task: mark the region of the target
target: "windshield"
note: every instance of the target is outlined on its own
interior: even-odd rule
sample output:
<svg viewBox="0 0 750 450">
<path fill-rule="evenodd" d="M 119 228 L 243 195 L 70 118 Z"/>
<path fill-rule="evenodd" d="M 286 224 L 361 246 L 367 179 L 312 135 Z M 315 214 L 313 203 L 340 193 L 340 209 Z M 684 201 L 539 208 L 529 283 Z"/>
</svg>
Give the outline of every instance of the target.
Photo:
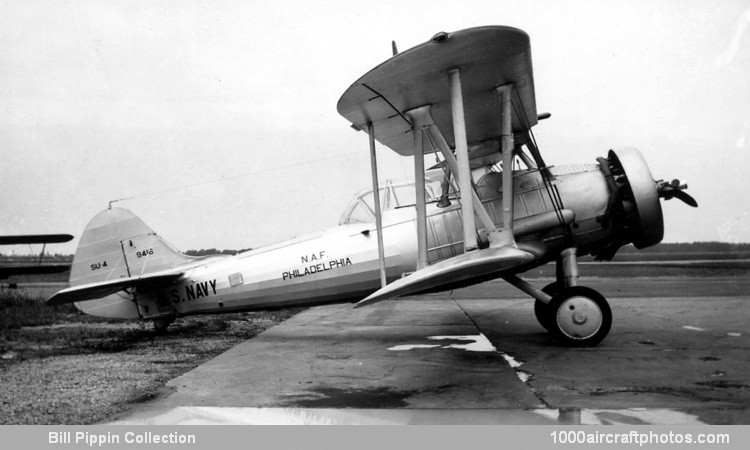
<svg viewBox="0 0 750 450">
<path fill-rule="evenodd" d="M 408 207 L 416 205 L 415 185 L 413 181 L 393 183 L 389 180 L 379 190 L 379 196 L 382 210 L 386 211 L 404 207 Z M 360 223 L 370 223 L 375 221 L 374 197 L 372 189 L 365 189 L 357 193 L 342 214 L 339 224 Z M 426 199 L 427 203 L 438 201 L 441 194 L 442 170 L 432 175 L 426 173 L 425 188 Z"/>
</svg>

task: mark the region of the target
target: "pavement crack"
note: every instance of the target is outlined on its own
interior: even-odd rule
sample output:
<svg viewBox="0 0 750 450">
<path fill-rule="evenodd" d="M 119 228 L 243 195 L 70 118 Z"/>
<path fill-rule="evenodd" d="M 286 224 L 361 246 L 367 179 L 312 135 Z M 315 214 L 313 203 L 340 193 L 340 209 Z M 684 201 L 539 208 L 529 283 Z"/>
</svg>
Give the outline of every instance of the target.
<svg viewBox="0 0 750 450">
<path fill-rule="evenodd" d="M 541 404 L 550 409 L 550 405 L 545 400 L 542 392 L 540 392 L 530 385 L 534 375 L 533 373 L 518 369 L 526 362 L 511 355 L 499 350 L 490 340 L 490 342 L 495 350 L 506 362 L 515 373 L 517 377 L 531 392 Z M 460 304 L 455 298 L 450 298 L 454 303 L 464 314 L 468 319 L 476 328 L 481 335 L 488 339 L 479 325 L 471 316 Z"/>
</svg>

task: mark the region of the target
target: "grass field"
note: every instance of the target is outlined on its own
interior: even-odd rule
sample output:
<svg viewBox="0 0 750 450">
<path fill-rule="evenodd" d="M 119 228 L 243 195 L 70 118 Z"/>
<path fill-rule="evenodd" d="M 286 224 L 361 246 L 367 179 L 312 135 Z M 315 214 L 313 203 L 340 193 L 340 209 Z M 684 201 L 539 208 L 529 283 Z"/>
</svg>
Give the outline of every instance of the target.
<svg viewBox="0 0 750 450">
<path fill-rule="evenodd" d="M 10 359 L 6 353 L 13 352 L 12 359 L 23 359 L 73 353 L 85 353 L 91 351 L 117 351 L 123 348 L 124 343 L 135 341 L 155 333 L 149 323 L 124 319 L 110 319 L 87 315 L 80 312 L 72 305 L 47 306 L 42 298 L 32 296 L 21 290 L 6 290 L 0 291 L 0 354 L 5 359 Z M 169 327 L 184 333 L 196 332 L 200 327 L 204 331 L 218 332 L 228 329 L 231 322 L 254 320 L 265 317 L 275 320 L 293 315 L 298 309 L 290 309 L 290 312 L 266 312 L 231 314 L 185 318 L 177 322 L 182 325 Z"/>
<path fill-rule="evenodd" d="M 181 319 L 172 324 L 167 333 L 156 334 L 150 324 L 143 322 L 106 320 L 58 309 L 27 321 L 26 326 L 5 322 L 7 326 L 0 331 L 0 379 L 4 380 L 0 394 L 0 425 L 23 424 L 93 424 L 107 421 L 162 393 L 167 382 L 219 354 L 296 314 L 300 309 L 289 309 L 280 311 L 191 317 Z M 3 307 L 4 311 L 15 310 L 14 317 L 23 317 L 39 310 L 29 305 L 42 303 L 37 300 L 16 298 L 13 308 Z M 34 321 L 43 325 L 28 325 Z"/>
</svg>

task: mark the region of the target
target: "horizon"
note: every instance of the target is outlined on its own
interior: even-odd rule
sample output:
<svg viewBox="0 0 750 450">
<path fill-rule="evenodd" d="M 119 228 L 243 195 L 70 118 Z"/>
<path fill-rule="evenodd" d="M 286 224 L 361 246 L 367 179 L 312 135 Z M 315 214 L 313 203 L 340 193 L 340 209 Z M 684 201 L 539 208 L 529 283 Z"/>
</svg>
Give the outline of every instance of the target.
<svg viewBox="0 0 750 450">
<path fill-rule="evenodd" d="M 621 251 L 630 252 L 658 252 L 666 247 L 693 246 L 715 246 L 727 248 L 736 247 L 740 250 L 746 247 L 750 252 L 750 242 L 732 242 L 710 241 L 698 241 L 694 242 L 661 242 L 653 246 L 642 249 L 636 249 L 632 244 L 627 244 L 620 248 L 617 253 L 618 255 Z M 238 249 L 229 249 L 207 248 L 180 250 L 181 253 L 187 254 L 193 256 L 191 253 L 196 253 L 200 256 L 211 254 L 235 254 L 264 248 L 262 247 L 254 247 L 256 248 Z M 10 254 L 0 250 L 0 258 L 16 257 L 23 258 L 39 258 L 40 251 L 27 253 Z M 45 252 L 45 258 L 60 257 L 73 257 L 76 253 L 61 253 L 57 252 L 51 253 L 48 248 Z M 723 251 L 719 249 L 715 249 L 716 252 Z M 211 251 L 215 253 L 206 253 Z"/>
</svg>

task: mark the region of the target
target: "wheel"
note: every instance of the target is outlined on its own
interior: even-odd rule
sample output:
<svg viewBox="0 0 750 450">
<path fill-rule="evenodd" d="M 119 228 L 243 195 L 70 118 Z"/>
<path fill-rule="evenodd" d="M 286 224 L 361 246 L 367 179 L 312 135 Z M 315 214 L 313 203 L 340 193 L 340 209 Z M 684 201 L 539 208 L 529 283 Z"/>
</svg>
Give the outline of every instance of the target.
<svg viewBox="0 0 750 450">
<path fill-rule="evenodd" d="M 534 313 L 539 323 L 548 331 L 550 331 L 552 326 L 550 321 L 554 320 L 549 305 L 537 299 L 534 304 Z M 544 287 L 542 291 L 550 296 L 554 297 L 560 289 L 560 284 L 553 282 Z"/>
<path fill-rule="evenodd" d="M 561 290 L 547 305 L 551 318 L 549 323 L 551 327 L 550 331 L 559 342 L 568 346 L 596 346 L 606 337 L 610 330 L 612 323 L 612 314 L 610 306 L 604 297 L 593 289 L 581 286 L 575 286 Z"/>
</svg>

